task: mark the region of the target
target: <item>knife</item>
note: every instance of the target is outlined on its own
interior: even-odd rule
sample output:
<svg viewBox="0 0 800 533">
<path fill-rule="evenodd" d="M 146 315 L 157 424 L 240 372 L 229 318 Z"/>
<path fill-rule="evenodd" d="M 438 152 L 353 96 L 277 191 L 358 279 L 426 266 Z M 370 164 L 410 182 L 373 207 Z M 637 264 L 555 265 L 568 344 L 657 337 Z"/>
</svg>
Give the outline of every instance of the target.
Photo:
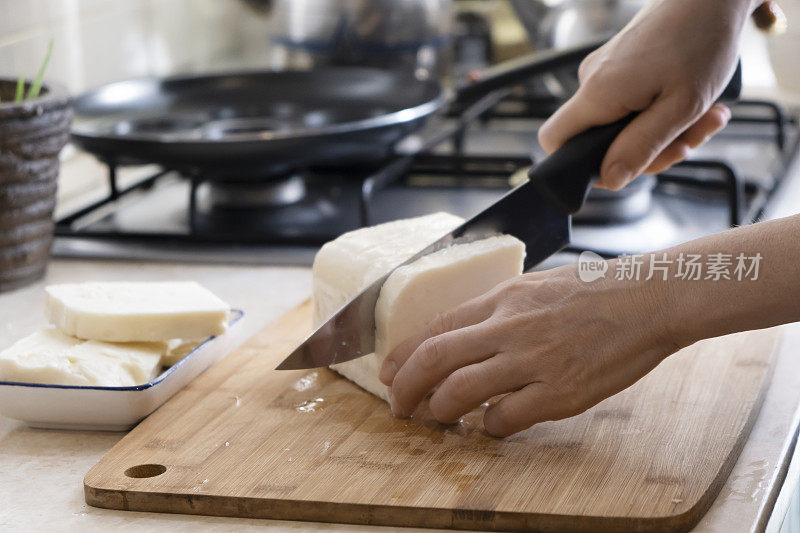
<svg viewBox="0 0 800 533">
<path fill-rule="evenodd" d="M 593 183 L 598 177 L 601 164 L 609 147 L 618 135 L 639 113 L 635 112 L 613 123 L 591 128 L 566 141 L 561 147 L 532 168 L 528 173 L 529 180 L 513 189 L 496 202 L 373 282 L 352 300 L 341 308 L 290 354 L 276 369 L 287 370 L 316 368 L 349 361 L 374 352 L 375 326 L 374 311 L 381 287 L 393 271 L 422 257 L 456 243 L 468 242 L 502 234 L 511 234 L 526 244 L 524 271 L 528 270 L 567 246 L 570 242 L 571 216 L 581 208 Z M 720 100 L 735 100 L 741 92 L 741 71 L 739 65 Z"/>
</svg>

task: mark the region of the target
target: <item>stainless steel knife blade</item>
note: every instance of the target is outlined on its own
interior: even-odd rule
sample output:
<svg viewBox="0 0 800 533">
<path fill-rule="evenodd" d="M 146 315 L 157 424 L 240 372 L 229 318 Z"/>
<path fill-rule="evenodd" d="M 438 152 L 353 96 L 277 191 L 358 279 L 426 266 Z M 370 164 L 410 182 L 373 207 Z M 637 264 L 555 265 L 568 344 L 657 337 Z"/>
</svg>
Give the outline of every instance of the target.
<svg viewBox="0 0 800 533">
<path fill-rule="evenodd" d="M 357 296 L 338 311 L 289 355 L 276 369 L 283 370 L 314 368 L 348 361 L 373 352 L 375 345 L 375 329 L 374 310 L 382 285 L 393 271 L 422 257 L 458 242 L 468 242 L 501 234 L 509 234 L 518 238 L 526 244 L 525 270 L 531 268 L 569 243 L 570 225 L 569 215 L 554 204 L 530 183 L 526 182 L 511 191 L 485 210 L 456 228 L 373 282 Z"/>
</svg>

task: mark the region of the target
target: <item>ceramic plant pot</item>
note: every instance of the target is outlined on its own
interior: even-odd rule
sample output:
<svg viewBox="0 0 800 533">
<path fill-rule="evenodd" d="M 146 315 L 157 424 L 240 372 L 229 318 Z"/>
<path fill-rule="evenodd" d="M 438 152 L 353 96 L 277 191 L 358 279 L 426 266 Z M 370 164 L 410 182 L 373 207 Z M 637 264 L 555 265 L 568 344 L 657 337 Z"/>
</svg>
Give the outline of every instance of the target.
<svg viewBox="0 0 800 533">
<path fill-rule="evenodd" d="M 0 78 L 0 292 L 23 286 L 41 278 L 45 274 L 53 233 L 53 214 L 59 170 L 59 152 L 68 140 L 72 117 L 68 95 L 64 88 L 51 84 L 44 85 L 38 98 L 17 103 L 13 102 L 16 80 Z"/>
</svg>

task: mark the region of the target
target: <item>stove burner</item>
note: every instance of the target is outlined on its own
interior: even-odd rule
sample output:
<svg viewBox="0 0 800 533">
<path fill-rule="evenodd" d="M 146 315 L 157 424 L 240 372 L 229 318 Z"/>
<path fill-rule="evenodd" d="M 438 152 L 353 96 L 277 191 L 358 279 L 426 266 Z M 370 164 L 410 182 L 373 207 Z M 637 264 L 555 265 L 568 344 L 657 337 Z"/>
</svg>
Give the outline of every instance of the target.
<svg viewBox="0 0 800 533">
<path fill-rule="evenodd" d="M 612 191 L 605 189 L 595 188 L 591 190 L 582 209 L 573 216 L 573 223 L 600 224 L 630 222 L 638 220 L 645 216 L 650 210 L 652 202 L 652 194 L 658 179 L 652 175 L 645 175 L 636 179 L 619 191 Z"/>
<path fill-rule="evenodd" d="M 306 194 L 306 185 L 304 179 L 299 175 L 293 175 L 288 177 L 265 180 L 261 182 L 255 181 L 238 182 L 234 181 L 213 181 L 204 183 L 202 187 L 205 191 L 197 191 L 201 195 L 205 194 L 212 209 L 255 209 L 272 208 L 294 204 L 303 199 Z"/>
<path fill-rule="evenodd" d="M 288 178 L 264 183 L 244 182 L 211 182 L 195 184 L 196 191 L 190 193 L 196 205 L 189 211 L 189 227 L 192 233 L 202 239 L 217 242 L 244 242 L 298 244 L 314 244 L 327 241 L 347 231 L 359 227 L 358 212 L 351 207 L 358 204 L 357 190 L 331 180 L 324 181 L 324 186 L 320 186 L 318 177 L 309 176 L 310 186 L 305 178 L 296 175 Z"/>
</svg>

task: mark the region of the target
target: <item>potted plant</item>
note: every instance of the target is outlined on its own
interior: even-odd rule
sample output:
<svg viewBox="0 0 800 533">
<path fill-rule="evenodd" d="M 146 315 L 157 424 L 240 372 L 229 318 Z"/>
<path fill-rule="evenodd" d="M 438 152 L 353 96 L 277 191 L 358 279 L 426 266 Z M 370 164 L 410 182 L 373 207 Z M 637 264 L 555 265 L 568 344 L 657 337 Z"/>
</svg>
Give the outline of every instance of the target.
<svg viewBox="0 0 800 533">
<path fill-rule="evenodd" d="M 52 41 L 37 75 L 33 80 L 0 78 L 0 291 L 9 290 L 33 282 L 44 275 L 49 255 L 53 232 L 53 215 L 59 169 L 59 152 L 68 140 L 72 117 L 68 94 L 62 86 L 42 82 L 52 49 Z"/>
</svg>

